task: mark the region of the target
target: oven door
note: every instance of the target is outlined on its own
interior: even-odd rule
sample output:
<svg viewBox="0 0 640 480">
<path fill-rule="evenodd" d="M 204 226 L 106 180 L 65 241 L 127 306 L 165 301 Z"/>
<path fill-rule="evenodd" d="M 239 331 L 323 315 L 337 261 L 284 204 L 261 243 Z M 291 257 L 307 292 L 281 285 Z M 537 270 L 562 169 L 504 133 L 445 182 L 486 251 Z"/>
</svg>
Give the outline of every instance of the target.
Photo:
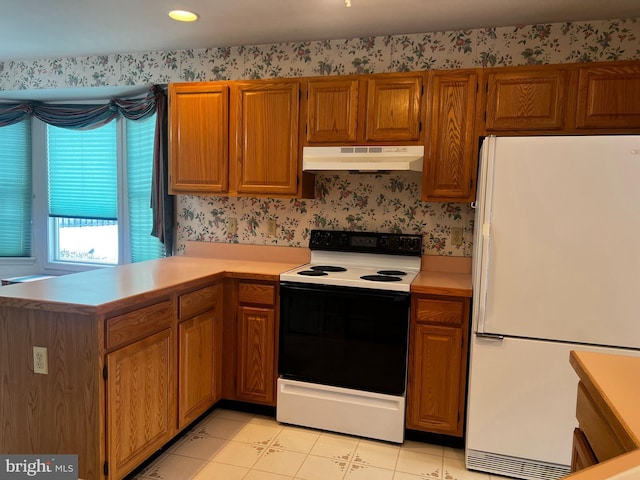
<svg viewBox="0 0 640 480">
<path fill-rule="evenodd" d="M 279 374 L 282 378 L 393 395 L 403 395 L 405 391 L 410 298 L 409 292 L 400 292 L 282 282 L 280 288 Z"/>
</svg>

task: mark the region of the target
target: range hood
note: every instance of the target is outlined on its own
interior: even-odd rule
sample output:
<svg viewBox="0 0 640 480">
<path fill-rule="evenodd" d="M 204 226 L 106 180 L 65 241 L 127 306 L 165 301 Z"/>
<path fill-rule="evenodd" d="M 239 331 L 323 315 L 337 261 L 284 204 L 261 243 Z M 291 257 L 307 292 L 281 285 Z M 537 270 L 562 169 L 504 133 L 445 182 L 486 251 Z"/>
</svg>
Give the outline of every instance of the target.
<svg viewBox="0 0 640 480">
<path fill-rule="evenodd" d="M 421 172 L 423 168 L 424 146 L 340 146 L 336 147 L 303 147 L 303 171 L 314 172 L 349 171 L 354 172 L 411 171 Z"/>
</svg>

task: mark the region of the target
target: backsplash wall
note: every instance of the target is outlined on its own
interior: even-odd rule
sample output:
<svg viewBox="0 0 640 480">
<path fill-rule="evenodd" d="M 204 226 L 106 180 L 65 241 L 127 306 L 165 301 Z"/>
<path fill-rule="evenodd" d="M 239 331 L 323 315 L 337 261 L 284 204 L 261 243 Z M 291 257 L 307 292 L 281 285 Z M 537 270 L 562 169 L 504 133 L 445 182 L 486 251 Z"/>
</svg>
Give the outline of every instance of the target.
<svg viewBox="0 0 640 480">
<path fill-rule="evenodd" d="M 311 42 L 219 48 L 135 53 L 117 53 L 99 56 L 9 61 L 0 62 L 0 90 L 53 89 L 75 87 L 127 86 L 189 81 L 227 80 L 464 68 L 551 63 L 640 59 L 640 19 L 626 19 L 533 25 Z M 471 256 L 473 210 L 466 204 L 420 202 L 420 176 L 415 174 L 389 175 L 345 175 L 316 175 L 316 199 L 298 200 L 177 196 L 177 252 L 183 251 L 187 240 L 306 246 L 310 228 L 369 230 L 424 234 L 424 253 L 454 256 Z M 450 245 L 451 228 L 463 228 L 463 244 L 458 247 Z M 234 236 L 227 231 L 228 218 L 237 218 L 238 232 Z M 276 219 L 276 236 L 267 236 L 267 219 Z"/>
</svg>

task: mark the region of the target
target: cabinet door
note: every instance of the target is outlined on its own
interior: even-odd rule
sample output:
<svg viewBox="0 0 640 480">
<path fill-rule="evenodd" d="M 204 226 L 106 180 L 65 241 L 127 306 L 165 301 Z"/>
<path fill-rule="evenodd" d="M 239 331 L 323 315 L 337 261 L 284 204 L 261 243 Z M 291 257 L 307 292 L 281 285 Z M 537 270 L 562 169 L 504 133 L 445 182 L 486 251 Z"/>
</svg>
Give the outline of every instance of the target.
<svg viewBox="0 0 640 480">
<path fill-rule="evenodd" d="M 460 436 L 462 432 L 462 413 L 459 409 L 460 403 L 460 379 L 462 360 L 462 332 L 460 328 L 445 327 L 426 324 L 418 324 L 412 330 L 414 354 L 413 363 L 413 371 L 410 378 L 411 401 L 408 413 L 408 427 L 439 433 Z"/>
<path fill-rule="evenodd" d="M 590 446 L 586 437 L 579 428 L 574 428 L 572 453 L 571 470 L 572 473 L 582 470 L 598 463 L 597 459 Z"/>
<path fill-rule="evenodd" d="M 344 77 L 313 79 L 307 80 L 306 130 L 306 144 L 337 143 L 355 143 L 357 139 L 359 96 L 359 82 L 358 77 Z"/>
<path fill-rule="evenodd" d="M 107 426 L 107 457 L 110 478 L 121 479 L 167 442 L 175 432 L 175 421 L 176 417 L 173 360 L 175 346 L 172 329 L 168 329 L 108 354 L 106 358 L 108 373 L 106 382 Z"/>
<path fill-rule="evenodd" d="M 640 62 L 630 62 L 618 65 L 596 66 L 588 66 L 580 68 L 578 84 L 578 98 L 576 116 L 576 128 L 607 129 L 627 129 L 640 128 Z"/>
<path fill-rule="evenodd" d="M 207 194 L 228 192 L 228 132 L 229 86 L 217 83 L 195 83 L 193 84 L 169 84 L 169 160 L 170 166 L 169 191 L 173 194 L 184 193 L 189 194 L 198 193 Z"/>
<path fill-rule="evenodd" d="M 178 427 L 182 429 L 203 413 L 219 399 L 220 395 L 221 381 L 218 370 L 220 358 L 216 340 L 220 332 L 221 320 L 215 310 L 210 310 L 179 324 L 179 370 Z"/>
<path fill-rule="evenodd" d="M 246 306 L 240 306 L 238 310 L 239 328 L 238 337 L 237 382 L 237 396 L 238 400 L 275 405 L 274 391 L 275 387 L 275 312 L 273 308 L 262 308 Z"/>
<path fill-rule="evenodd" d="M 433 72 L 429 79 L 428 94 L 427 122 L 429 135 L 425 151 L 425 163 L 423 171 L 423 201 L 470 201 L 474 198 L 473 184 L 477 163 L 478 142 L 474 132 L 478 76 L 476 71 L 460 71 L 458 72 Z"/>
<path fill-rule="evenodd" d="M 421 104 L 423 81 L 423 74 L 413 74 L 373 75 L 368 78 L 367 85 L 366 127 L 365 142 L 409 142 L 421 140 Z"/>
<path fill-rule="evenodd" d="M 235 82 L 232 87 L 232 131 L 230 175 L 231 193 L 240 194 L 248 194 L 293 196 L 298 192 L 299 161 L 298 137 L 299 113 L 299 81 L 288 81 Z"/>
<path fill-rule="evenodd" d="M 486 122 L 485 126 L 487 132 L 545 130 L 559 130 L 565 127 L 565 106 L 568 75 L 566 69 L 558 68 L 537 67 L 532 68 L 502 71 L 496 71 L 489 73 L 487 79 Z"/>
</svg>

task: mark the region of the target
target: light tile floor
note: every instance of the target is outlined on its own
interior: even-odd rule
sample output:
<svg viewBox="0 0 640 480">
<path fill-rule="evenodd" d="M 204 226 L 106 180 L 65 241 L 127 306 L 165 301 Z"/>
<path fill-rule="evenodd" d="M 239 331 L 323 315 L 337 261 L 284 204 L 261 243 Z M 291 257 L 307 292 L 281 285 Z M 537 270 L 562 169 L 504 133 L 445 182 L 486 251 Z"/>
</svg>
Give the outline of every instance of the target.
<svg viewBox="0 0 640 480">
<path fill-rule="evenodd" d="M 495 480 L 501 477 L 466 470 L 462 450 L 411 441 L 406 441 L 400 446 L 394 444 L 279 424 L 273 418 L 218 408 L 199 423 L 142 471 L 131 477 L 134 480 L 389 480 Z"/>
</svg>

